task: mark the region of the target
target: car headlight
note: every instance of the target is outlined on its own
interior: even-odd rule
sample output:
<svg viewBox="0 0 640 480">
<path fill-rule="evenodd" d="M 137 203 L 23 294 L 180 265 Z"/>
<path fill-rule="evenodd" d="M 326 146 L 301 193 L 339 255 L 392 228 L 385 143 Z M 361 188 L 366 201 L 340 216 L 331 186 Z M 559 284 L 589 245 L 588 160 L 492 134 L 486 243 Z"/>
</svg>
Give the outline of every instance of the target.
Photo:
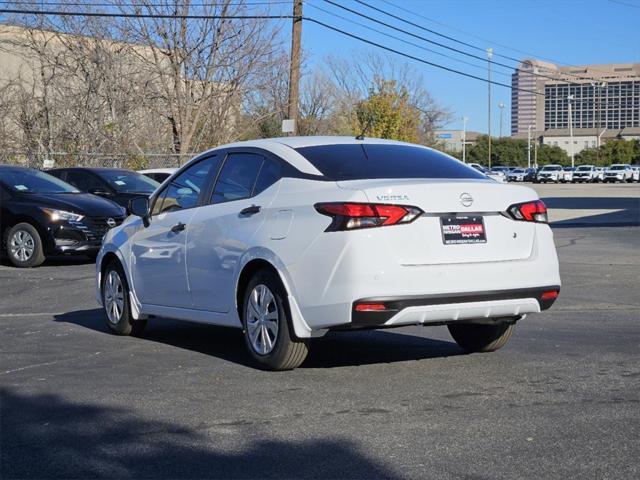
<svg viewBox="0 0 640 480">
<path fill-rule="evenodd" d="M 43 211 L 48 214 L 50 218 L 53 222 L 61 221 L 66 221 L 77 222 L 81 221 L 84 217 L 84 215 L 77 214 L 75 213 L 56 209 L 42 208 Z"/>
</svg>

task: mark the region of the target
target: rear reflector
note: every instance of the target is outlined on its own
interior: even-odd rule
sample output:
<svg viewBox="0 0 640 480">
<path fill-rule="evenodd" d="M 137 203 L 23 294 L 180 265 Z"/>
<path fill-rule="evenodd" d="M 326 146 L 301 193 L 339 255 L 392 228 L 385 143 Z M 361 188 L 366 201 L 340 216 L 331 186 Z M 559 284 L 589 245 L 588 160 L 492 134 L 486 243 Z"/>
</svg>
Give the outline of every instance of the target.
<svg viewBox="0 0 640 480">
<path fill-rule="evenodd" d="M 509 216 L 515 220 L 540 223 L 548 223 L 548 217 L 546 205 L 540 199 L 535 201 L 527 202 L 511 205 L 507 210 Z"/>
<path fill-rule="evenodd" d="M 356 311 L 362 312 L 367 311 L 382 311 L 386 310 L 386 306 L 382 303 L 362 303 L 355 305 L 354 311 L 355 310 Z"/>
<path fill-rule="evenodd" d="M 541 300 L 550 300 L 555 299 L 558 297 L 559 293 L 557 290 L 552 290 L 550 291 L 546 291 L 542 293 Z"/>
<path fill-rule="evenodd" d="M 331 217 L 333 221 L 329 226 L 326 231 L 340 231 L 393 225 L 410 223 L 423 213 L 421 209 L 412 206 L 381 204 L 353 203 L 319 203 L 315 205 L 315 209 L 320 213 Z"/>
</svg>

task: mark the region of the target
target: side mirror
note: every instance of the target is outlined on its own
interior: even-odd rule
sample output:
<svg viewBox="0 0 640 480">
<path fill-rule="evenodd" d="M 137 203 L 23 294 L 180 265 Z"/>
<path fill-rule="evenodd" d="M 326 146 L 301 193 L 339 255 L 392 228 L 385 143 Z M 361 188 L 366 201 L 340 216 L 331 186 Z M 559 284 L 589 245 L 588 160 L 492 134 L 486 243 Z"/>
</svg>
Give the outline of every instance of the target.
<svg viewBox="0 0 640 480">
<path fill-rule="evenodd" d="M 131 214 L 141 217 L 143 220 L 146 227 L 149 223 L 149 202 L 148 198 L 144 197 L 137 197 L 129 200 L 129 210 Z"/>
</svg>

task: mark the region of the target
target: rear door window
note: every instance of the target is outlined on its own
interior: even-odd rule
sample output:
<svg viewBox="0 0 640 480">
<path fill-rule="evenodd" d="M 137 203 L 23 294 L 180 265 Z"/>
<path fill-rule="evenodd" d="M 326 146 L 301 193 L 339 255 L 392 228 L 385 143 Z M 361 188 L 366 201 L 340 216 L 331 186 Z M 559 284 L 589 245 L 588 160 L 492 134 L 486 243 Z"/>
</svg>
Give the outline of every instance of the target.
<svg viewBox="0 0 640 480">
<path fill-rule="evenodd" d="M 332 145 L 311 146 L 295 149 L 318 169 L 326 177 L 334 181 L 365 179 L 419 178 L 487 179 L 484 175 L 454 158 L 437 151 L 416 146 L 388 144 L 336 144 Z"/>
<path fill-rule="evenodd" d="M 212 203 L 221 203 L 252 197 L 254 187 L 261 167 L 264 159 L 262 155 L 250 153 L 230 153 L 225 161 L 215 185 L 211 200 Z"/>
<path fill-rule="evenodd" d="M 106 185 L 91 173 L 87 172 L 68 170 L 66 173 L 66 177 L 65 181 L 76 187 L 81 191 L 86 192 L 92 189 L 107 191 L 109 190 Z"/>
</svg>

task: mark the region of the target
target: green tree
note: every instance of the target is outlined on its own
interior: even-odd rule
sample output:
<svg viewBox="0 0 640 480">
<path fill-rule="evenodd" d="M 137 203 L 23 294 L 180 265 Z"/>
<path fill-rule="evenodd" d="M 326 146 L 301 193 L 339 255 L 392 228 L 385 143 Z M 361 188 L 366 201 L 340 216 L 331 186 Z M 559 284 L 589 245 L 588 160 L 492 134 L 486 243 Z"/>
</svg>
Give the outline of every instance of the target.
<svg viewBox="0 0 640 480">
<path fill-rule="evenodd" d="M 392 139 L 410 142 L 417 142 L 420 134 L 420 113 L 410 102 L 410 98 L 406 88 L 397 86 L 396 81 L 376 81 L 377 86 L 370 89 L 368 98 L 357 103 L 352 120 L 352 127 L 355 134 L 365 133 L 366 136 Z"/>
<path fill-rule="evenodd" d="M 571 164 L 571 160 L 569 156 L 561 147 L 542 144 L 538 146 L 537 155 L 537 161 L 538 165 L 554 164 L 558 164 L 566 166 Z"/>
</svg>

